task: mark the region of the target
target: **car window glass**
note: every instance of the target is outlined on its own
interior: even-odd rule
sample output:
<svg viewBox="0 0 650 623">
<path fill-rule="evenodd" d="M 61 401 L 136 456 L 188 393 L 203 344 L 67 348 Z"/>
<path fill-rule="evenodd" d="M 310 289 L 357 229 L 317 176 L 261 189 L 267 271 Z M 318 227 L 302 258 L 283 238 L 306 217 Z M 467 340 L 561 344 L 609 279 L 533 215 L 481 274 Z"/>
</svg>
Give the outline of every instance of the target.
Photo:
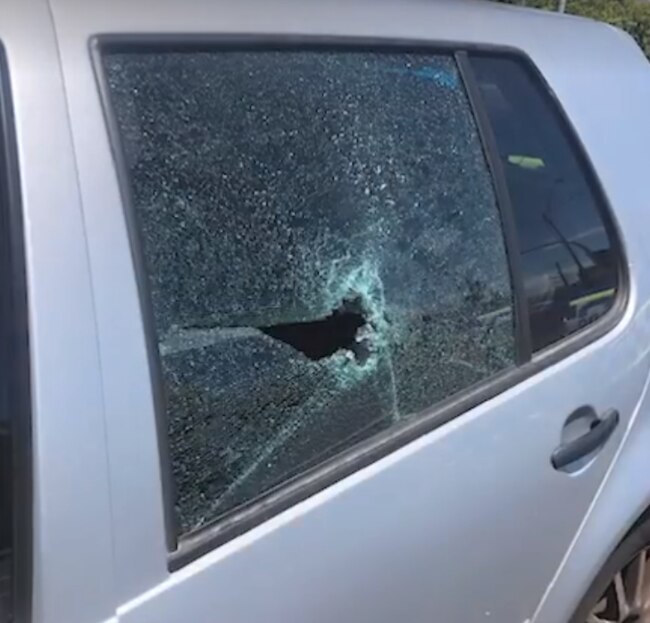
<svg viewBox="0 0 650 623">
<path fill-rule="evenodd" d="M 515 349 L 510 281 L 498 210 L 476 126 L 453 57 L 433 54 L 307 51 L 107 51 L 103 60 L 122 145 L 134 211 L 141 240 L 163 373 L 166 415 L 181 534 L 196 530 L 370 437 L 432 408 L 436 403 L 513 365 Z"/>
<path fill-rule="evenodd" d="M 519 240 L 531 331 L 533 350 L 539 350 L 590 324 L 605 314 L 612 306 L 618 285 L 618 261 L 599 209 L 599 198 L 588 178 L 555 108 L 544 89 L 523 64 L 514 58 L 491 56 L 475 56 L 472 61 L 496 140 L 514 213 Z"/>
<path fill-rule="evenodd" d="M 17 465 L 16 448 L 24 449 L 25 438 L 20 434 L 26 422 L 18 419 L 28 417 L 17 398 L 22 389 L 20 374 L 23 370 L 22 351 L 16 347 L 24 336 L 21 330 L 22 325 L 14 322 L 18 307 L 16 293 L 20 286 L 22 276 L 17 269 L 13 252 L 15 248 L 15 229 L 10 214 L 15 206 L 11 205 L 9 189 L 13 181 L 9 177 L 10 168 L 7 161 L 7 137 L 3 117 L 7 112 L 9 89 L 5 89 L 6 69 L 4 52 L 0 47 L 0 100 L 0 284 L 3 294 L 0 298 L 0 368 L 3 372 L 0 378 L 0 623 L 13 623 L 19 615 L 17 589 L 20 581 L 20 589 L 24 589 L 22 573 L 16 574 L 18 563 L 24 565 L 24 557 L 19 562 L 16 555 L 17 533 L 16 511 L 21 510 L 21 530 L 28 531 L 25 509 L 16 507 L 16 488 L 27 489 L 23 463 L 20 470 Z"/>
<path fill-rule="evenodd" d="M 12 523 L 13 511 L 11 478 L 12 470 L 11 459 L 12 453 L 8 414 L 5 409 L 0 408 L 0 623 L 7 623 L 12 620 L 12 607 L 11 600 L 13 591 L 12 580 Z M 0 401 L 4 407 L 6 401 Z"/>
</svg>

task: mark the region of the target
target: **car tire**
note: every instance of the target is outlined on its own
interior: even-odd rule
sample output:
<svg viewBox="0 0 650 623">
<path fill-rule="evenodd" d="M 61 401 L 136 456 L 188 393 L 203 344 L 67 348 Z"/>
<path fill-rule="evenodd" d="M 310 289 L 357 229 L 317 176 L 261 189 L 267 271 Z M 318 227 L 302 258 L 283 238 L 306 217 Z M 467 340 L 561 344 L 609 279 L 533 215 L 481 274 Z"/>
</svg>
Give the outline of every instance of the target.
<svg viewBox="0 0 650 623">
<path fill-rule="evenodd" d="M 650 515 L 632 529 L 611 555 L 593 582 L 569 623 L 613 623 L 637 621 L 641 623 L 650 622 Z"/>
</svg>

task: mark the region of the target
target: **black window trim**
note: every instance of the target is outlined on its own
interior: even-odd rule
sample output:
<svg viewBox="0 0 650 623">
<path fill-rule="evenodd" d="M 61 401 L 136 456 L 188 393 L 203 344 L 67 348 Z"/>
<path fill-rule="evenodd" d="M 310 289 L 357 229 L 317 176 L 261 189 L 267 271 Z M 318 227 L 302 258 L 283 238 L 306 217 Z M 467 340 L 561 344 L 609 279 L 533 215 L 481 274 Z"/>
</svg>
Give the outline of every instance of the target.
<svg viewBox="0 0 650 623">
<path fill-rule="evenodd" d="M 167 34 L 134 33 L 130 34 L 102 34 L 91 37 L 89 47 L 121 195 L 138 289 L 152 384 L 159 447 L 169 571 L 173 572 L 311 496 L 494 397 L 583 348 L 611 331 L 623 317 L 629 297 L 628 266 L 618 227 L 606 195 L 578 135 L 548 83 L 525 51 L 511 46 L 374 37 L 237 34 Z M 178 538 L 174 508 L 174 483 L 169 452 L 162 372 L 142 244 L 136 224 L 122 142 L 102 61 L 103 55 L 111 52 L 182 51 L 247 50 L 281 51 L 292 50 L 439 53 L 455 58 L 475 120 L 491 175 L 502 223 L 514 295 L 516 354 L 516 366 L 509 368 L 434 405 L 429 411 L 367 439 L 327 461 L 287 481 L 196 531 Z M 502 164 L 499 157 L 488 116 L 469 59 L 473 53 L 514 57 L 528 68 L 548 95 L 584 174 L 598 199 L 599 210 L 616 256 L 620 259 L 618 287 L 615 302 L 605 315 L 592 324 L 537 353 L 532 354 L 516 231 Z"/>
<path fill-rule="evenodd" d="M 30 621 L 32 613 L 33 549 L 33 490 L 30 359 L 28 316 L 28 301 L 23 221 L 17 146 L 15 131 L 9 68 L 5 46 L 0 41 L 0 199 L 1 221 L 6 230 L 2 233 L 3 243 L 8 245 L 7 262 L 0 266 L 0 281 L 7 289 L 3 295 L 8 299 L 7 317 L 1 317 L 0 321 L 10 327 L 11 343 L 3 354 L 3 374 L 7 374 L 8 402 L 11 414 L 12 510 L 12 562 L 13 606 L 15 621 Z"/>
</svg>

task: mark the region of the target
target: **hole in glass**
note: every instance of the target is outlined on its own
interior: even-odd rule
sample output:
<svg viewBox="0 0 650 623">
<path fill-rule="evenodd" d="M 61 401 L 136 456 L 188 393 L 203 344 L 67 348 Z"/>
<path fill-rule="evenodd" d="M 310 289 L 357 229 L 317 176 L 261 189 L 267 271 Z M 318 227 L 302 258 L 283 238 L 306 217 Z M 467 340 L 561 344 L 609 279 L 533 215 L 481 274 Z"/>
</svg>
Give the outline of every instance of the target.
<svg viewBox="0 0 650 623">
<path fill-rule="evenodd" d="M 302 353 L 311 360 L 318 360 L 328 357 L 341 350 L 347 350 L 352 352 L 356 360 L 363 363 L 369 355 L 369 349 L 359 330 L 366 325 L 366 319 L 364 315 L 360 298 L 346 300 L 327 317 L 315 321 L 283 324 L 259 328 L 263 333 L 277 340 L 284 342 Z"/>
</svg>

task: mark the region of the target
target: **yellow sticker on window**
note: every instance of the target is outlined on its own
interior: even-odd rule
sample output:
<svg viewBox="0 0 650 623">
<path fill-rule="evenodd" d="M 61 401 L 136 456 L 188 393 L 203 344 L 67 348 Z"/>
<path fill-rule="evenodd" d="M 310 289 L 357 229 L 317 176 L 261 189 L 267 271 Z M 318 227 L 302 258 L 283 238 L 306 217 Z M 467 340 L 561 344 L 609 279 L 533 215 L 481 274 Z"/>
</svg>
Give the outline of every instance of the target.
<svg viewBox="0 0 650 623">
<path fill-rule="evenodd" d="M 545 167 L 545 164 L 543 159 L 536 157 L 521 155 L 508 155 L 508 163 L 527 169 L 536 170 Z"/>
</svg>

